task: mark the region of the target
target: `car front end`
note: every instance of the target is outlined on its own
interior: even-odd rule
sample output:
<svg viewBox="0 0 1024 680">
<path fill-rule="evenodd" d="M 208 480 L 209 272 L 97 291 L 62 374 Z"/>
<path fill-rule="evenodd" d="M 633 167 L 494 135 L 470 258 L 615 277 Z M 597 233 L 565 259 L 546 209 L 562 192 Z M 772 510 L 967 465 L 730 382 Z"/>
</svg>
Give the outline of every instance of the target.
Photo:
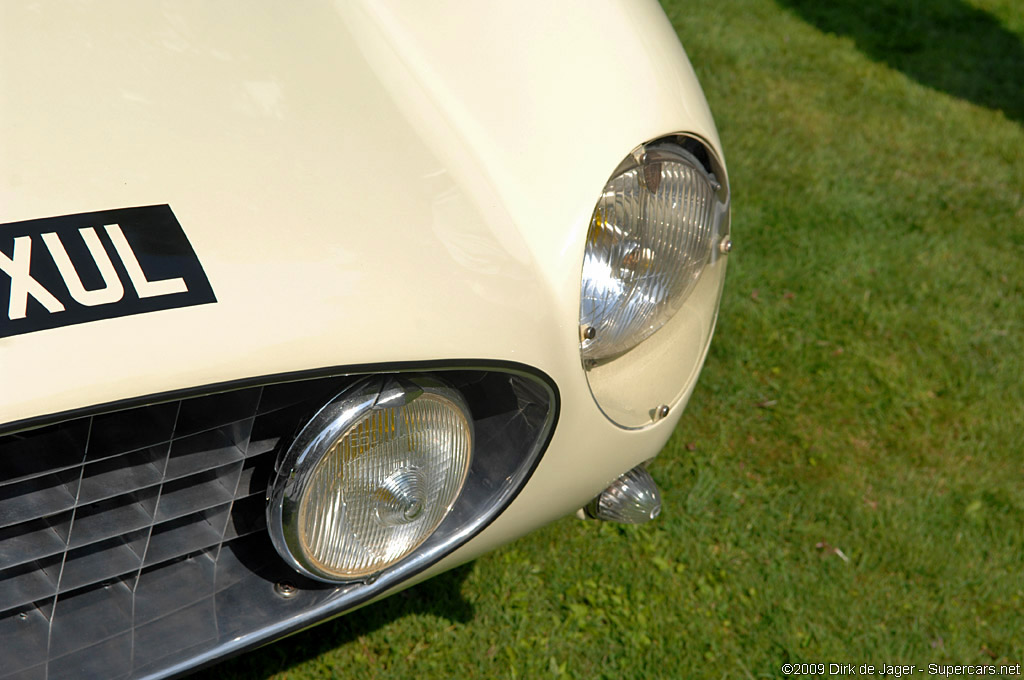
<svg viewBox="0 0 1024 680">
<path fill-rule="evenodd" d="M 589 4 L 387 2 L 170 4 L 5 3 L 0 10 L 0 534 L 0 640 L 19 653 L 0 670 L 0 678 L 175 676 L 299 630 L 442 572 L 574 511 L 602 519 L 642 521 L 658 514 L 657 490 L 645 468 L 670 435 L 696 382 L 713 332 L 729 249 L 729 190 L 720 142 L 700 87 L 670 24 L 656 3 L 612 0 Z"/>
</svg>

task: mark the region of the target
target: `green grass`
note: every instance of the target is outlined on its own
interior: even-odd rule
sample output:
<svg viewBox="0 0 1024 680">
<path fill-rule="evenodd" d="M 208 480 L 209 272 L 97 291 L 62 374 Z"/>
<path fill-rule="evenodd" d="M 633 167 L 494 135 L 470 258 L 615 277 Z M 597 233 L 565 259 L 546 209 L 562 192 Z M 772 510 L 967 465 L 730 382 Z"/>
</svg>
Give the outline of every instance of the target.
<svg viewBox="0 0 1024 680">
<path fill-rule="evenodd" d="M 734 249 L 719 325 L 700 383 L 676 433 L 651 470 L 664 492 L 665 512 L 660 520 L 637 529 L 565 519 L 459 569 L 363 610 L 215 668 L 209 677 L 514 678 L 779 678 L 783 662 L 996 664 L 1024 662 L 1024 82 L 1024 8 L 1015 0 L 935 1 L 681 0 L 665 7 L 699 73 L 725 144 L 734 196 Z"/>
</svg>

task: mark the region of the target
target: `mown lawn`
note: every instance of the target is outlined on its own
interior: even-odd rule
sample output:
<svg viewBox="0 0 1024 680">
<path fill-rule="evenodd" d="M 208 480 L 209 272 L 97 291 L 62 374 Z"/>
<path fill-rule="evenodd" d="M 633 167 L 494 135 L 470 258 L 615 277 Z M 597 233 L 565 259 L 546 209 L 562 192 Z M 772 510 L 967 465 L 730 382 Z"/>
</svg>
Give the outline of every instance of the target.
<svg viewBox="0 0 1024 680">
<path fill-rule="evenodd" d="M 702 80 L 724 141 L 734 194 L 733 252 L 719 327 L 700 384 L 674 437 L 651 470 L 664 492 L 665 512 L 658 521 L 636 529 L 565 519 L 494 553 L 389 600 L 215 668 L 207 677 L 254 678 L 673 678 L 780 678 L 783 662 L 835 663 L 1001 664 L 1024 662 L 1024 83 L 1024 6 L 1017 0 L 677 0 L 664 3 Z"/>
</svg>

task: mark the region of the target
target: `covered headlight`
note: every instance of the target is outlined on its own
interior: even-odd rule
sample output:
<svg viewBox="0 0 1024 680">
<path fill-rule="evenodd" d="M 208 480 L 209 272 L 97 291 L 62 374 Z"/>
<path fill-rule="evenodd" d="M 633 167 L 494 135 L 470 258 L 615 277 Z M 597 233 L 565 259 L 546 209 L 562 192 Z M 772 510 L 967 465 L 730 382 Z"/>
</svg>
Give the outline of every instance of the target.
<svg viewBox="0 0 1024 680">
<path fill-rule="evenodd" d="M 596 205 L 589 228 L 582 272 L 580 312 L 580 352 L 595 398 L 608 417 L 623 426 L 639 428 L 680 398 L 687 377 L 702 362 L 718 305 L 724 266 L 714 267 L 721 254 L 728 251 L 728 193 L 721 164 L 705 144 L 690 136 L 673 136 L 638 147 L 614 172 Z M 672 338 L 686 345 L 673 357 L 657 345 L 672 343 Z M 620 384 L 623 379 L 635 383 L 646 370 L 648 389 Z M 675 322 L 675 317 L 687 304 L 692 307 L 687 321 Z M 712 268 L 714 281 L 702 283 Z M 668 333 L 662 330 L 674 323 L 675 331 Z M 668 373 L 673 383 L 662 385 Z"/>
<path fill-rule="evenodd" d="M 464 484 L 471 461 L 473 445 L 473 421 L 460 393 L 431 378 L 389 378 L 382 387 L 378 378 L 353 387 L 324 407 L 298 436 L 286 455 L 271 498 L 268 517 L 275 546 L 294 567 L 314 578 L 335 582 L 366 580 L 410 555 L 435 531 L 452 508 Z"/>
</svg>

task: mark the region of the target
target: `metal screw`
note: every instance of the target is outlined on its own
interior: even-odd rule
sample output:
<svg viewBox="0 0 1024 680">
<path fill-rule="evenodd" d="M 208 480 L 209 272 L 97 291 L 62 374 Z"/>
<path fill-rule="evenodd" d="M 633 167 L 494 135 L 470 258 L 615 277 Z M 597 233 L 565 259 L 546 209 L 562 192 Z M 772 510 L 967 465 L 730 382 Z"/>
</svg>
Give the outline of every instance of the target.
<svg viewBox="0 0 1024 680">
<path fill-rule="evenodd" d="M 732 242 L 730 237 L 726 236 L 721 242 L 719 246 L 720 251 L 724 254 L 728 254 L 732 249 Z"/>
<path fill-rule="evenodd" d="M 582 340 L 593 340 L 596 336 L 596 328 L 592 326 L 586 326 L 581 328 L 581 332 L 580 332 Z"/>
<path fill-rule="evenodd" d="M 274 589 L 276 594 L 285 599 L 289 599 L 298 594 L 299 590 L 295 585 L 287 581 L 280 581 L 275 584 Z"/>
<path fill-rule="evenodd" d="M 655 420 L 659 420 L 663 419 L 669 415 L 670 409 L 669 405 L 660 405 L 655 411 Z"/>
</svg>

